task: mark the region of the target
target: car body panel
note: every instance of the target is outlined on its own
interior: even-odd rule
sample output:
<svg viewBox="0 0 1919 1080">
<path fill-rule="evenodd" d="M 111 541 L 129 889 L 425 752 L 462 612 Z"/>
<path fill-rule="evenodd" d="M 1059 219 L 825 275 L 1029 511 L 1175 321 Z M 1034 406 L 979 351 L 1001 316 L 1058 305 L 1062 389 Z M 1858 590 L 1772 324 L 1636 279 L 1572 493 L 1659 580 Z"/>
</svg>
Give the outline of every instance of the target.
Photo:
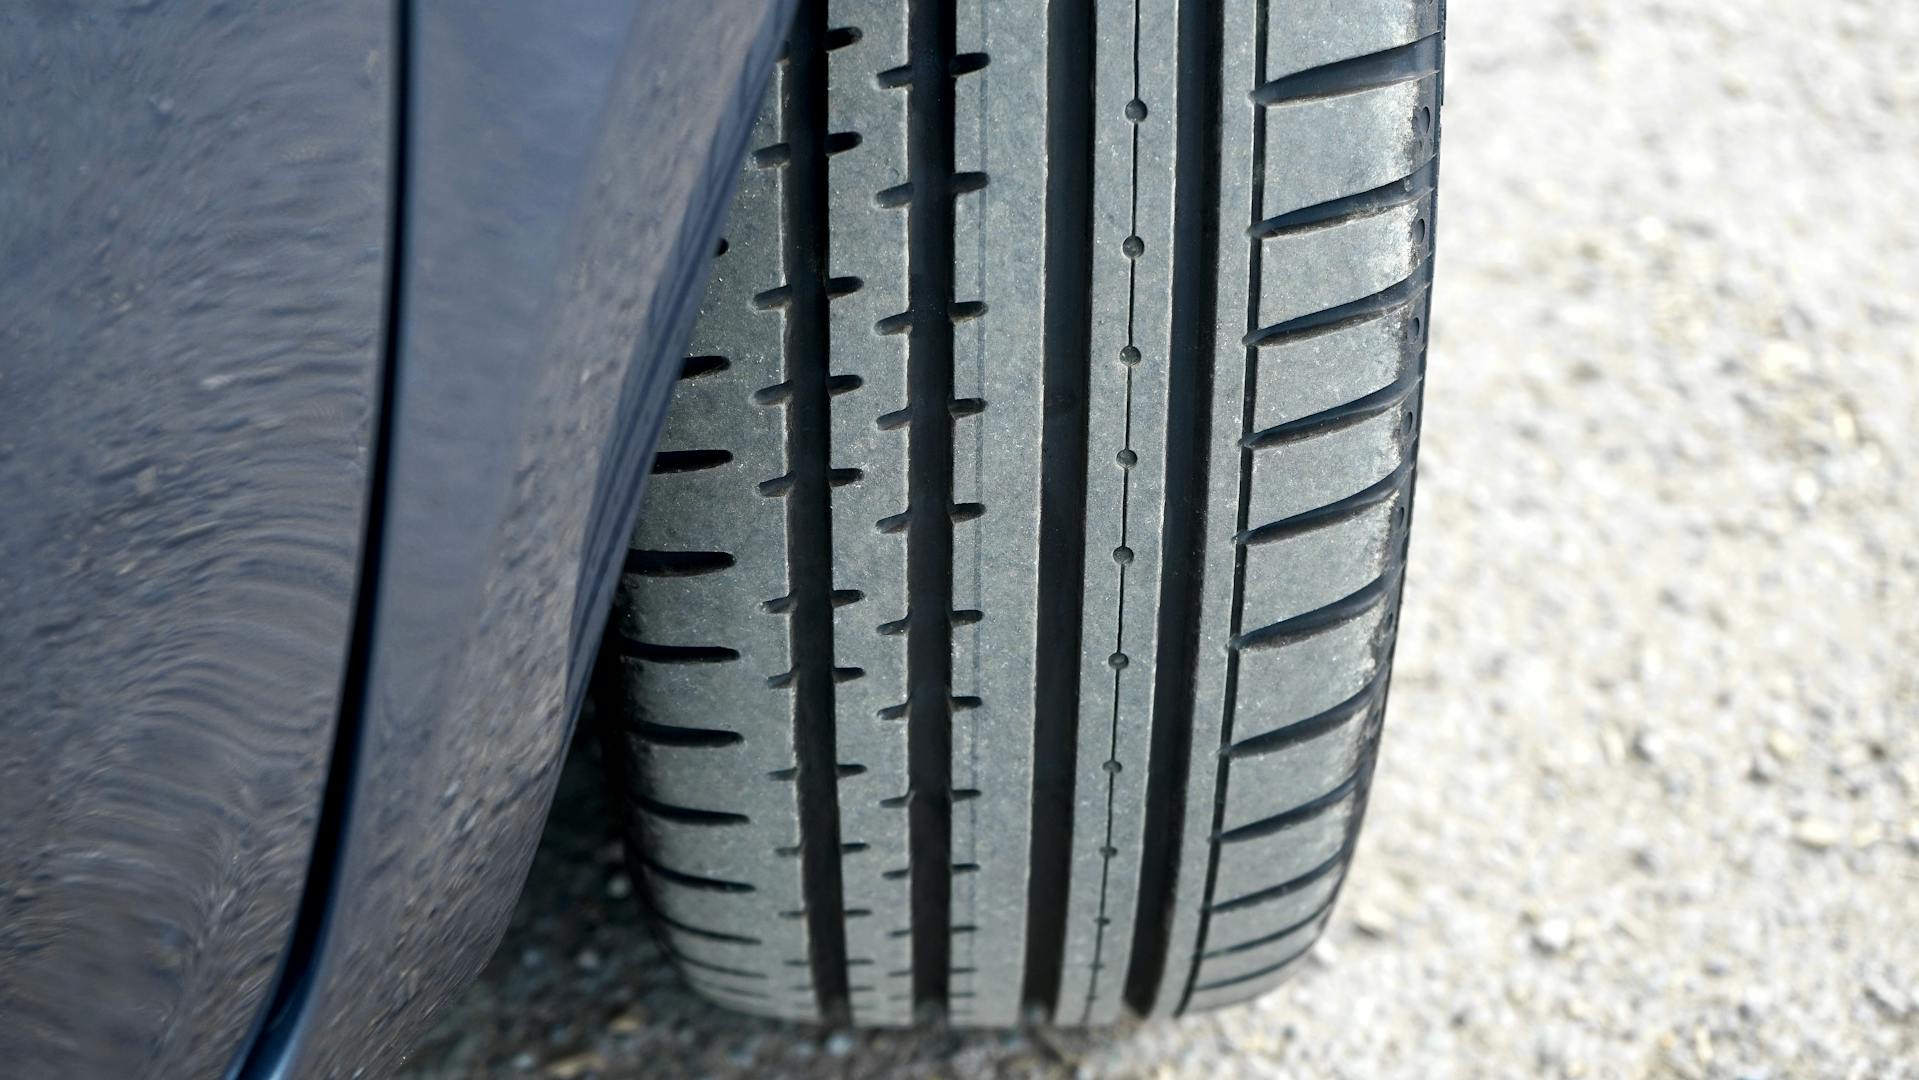
<svg viewBox="0 0 1919 1080">
<path fill-rule="evenodd" d="M 26 2 L 0 16 L 0 448 L 0 1074 L 23 1077 L 209 1076 L 225 1068 L 267 998 L 296 914 L 319 812 L 352 618 L 385 292 L 392 55 L 387 0 L 307 0 L 240 6 L 188 0 L 159 8 Z"/>
<path fill-rule="evenodd" d="M 478 970 L 499 941 L 537 841 L 734 176 L 788 10 L 780 0 L 717 0 L 695 5 L 578 0 L 533 5 L 349 0 L 137 6 L 102 14 L 40 0 L 1 20 L 13 94 L 4 123 L 7 350 L 0 378 L 0 645 L 0 814 L 0 1054 L 32 1076 L 352 1076 L 392 1070 L 439 1003 Z M 68 177 L 84 163 L 117 160 L 140 209 Z M 194 258 L 150 263 L 149 239 L 170 229 Z M 220 286 L 217 335 L 201 310 L 209 280 Z M 96 111 L 73 113 L 75 87 L 98 96 Z M 205 116 L 198 142 L 167 128 Z M 126 230 L 144 212 L 159 233 Z"/>
<path fill-rule="evenodd" d="M 417 4 L 410 28 L 394 391 L 382 534 L 352 786 L 341 824 L 324 940 L 315 943 L 303 1016 L 279 1019 L 247 1075 L 344 1076 L 397 1061 L 439 1001 L 476 973 L 498 943 L 539 837 L 653 446 L 751 121 L 784 24 L 783 9 L 767 0 L 632 5 L 624 0 L 571 0 L 543 5 Z"/>
</svg>

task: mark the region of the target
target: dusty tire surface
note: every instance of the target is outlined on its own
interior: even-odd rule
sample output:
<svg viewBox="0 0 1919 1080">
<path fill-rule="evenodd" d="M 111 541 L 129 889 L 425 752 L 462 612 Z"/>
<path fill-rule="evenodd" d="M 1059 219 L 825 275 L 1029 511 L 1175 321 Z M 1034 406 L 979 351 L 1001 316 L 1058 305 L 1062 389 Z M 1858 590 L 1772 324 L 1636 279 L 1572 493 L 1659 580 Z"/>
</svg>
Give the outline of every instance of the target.
<svg viewBox="0 0 1919 1080">
<path fill-rule="evenodd" d="M 769 90 L 650 483 L 608 638 L 627 705 L 610 754 L 636 870 L 665 946 L 691 985 L 713 1000 L 760 1015 L 890 1026 L 941 1013 L 960 1025 L 1007 1025 L 1034 1014 L 1077 1025 L 1211 1008 L 1253 998 L 1285 979 L 1327 922 L 1363 817 L 1389 676 L 1411 505 L 1430 291 L 1442 57 L 1439 0 L 977 3 L 808 0 Z"/>
</svg>

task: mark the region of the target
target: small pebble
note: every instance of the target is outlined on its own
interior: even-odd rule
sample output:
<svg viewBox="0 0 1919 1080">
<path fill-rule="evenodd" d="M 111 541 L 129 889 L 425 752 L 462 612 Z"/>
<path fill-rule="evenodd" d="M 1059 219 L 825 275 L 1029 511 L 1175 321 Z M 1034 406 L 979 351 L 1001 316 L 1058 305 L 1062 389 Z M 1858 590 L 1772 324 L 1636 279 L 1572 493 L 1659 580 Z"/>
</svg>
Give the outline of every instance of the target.
<svg viewBox="0 0 1919 1080">
<path fill-rule="evenodd" d="M 1353 908 L 1353 918 L 1355 926 L 1358 930 L 1370 937 L 1381 939 L 1391 936 L 1396 928 L 1395 921 L 1391 915 L 1377 905 L 1367 902 L 1360 902 Z"/>
<path fill-rule="evenodd" d="M 1535 929 L 1532 936 L 1533 945 L 1542 952 L 1550 955 L 1564 952 L 1572 943 L 1572 926 L 1568 920 L 1561 918 L 1550 918 L 1541 922 Z"/>
<path fill-rule="evenodd" d="M 1783 763 L 1789 763 L 1798 757 L 1802 749 L 1799 740 L 1784 730 L 1775 729 L 1767 735 L 1767 748 L 1776 759 Z"/>
<path fill-rule="evenodd" d="M 615 900 L 624 900 L 632 895 L 632 881 L 625 873 L 615 873 L 608 880 L 605 887 L 605 893 L 608 898 Z"/>
<path fill-rule="evenodd" d="M 605 1071 L 607 1063 L 601 1055 L 591 1052 L 587 1052 L 558 1059 L 548 1064 L 544 1071 L 546 1076 L 555 1080 L 576 1080 L 590 1072 Z"/>
<path fill-rule="evenodd" d="M 1906 996 L 1876 977 L 1868 977 L 1863 988 L 1866 996 L 1895 1019 L 1902 1019 L 1912 1007 L 1910 1000 Z"/>
<path fill-rule="evenodd" d="M 824 1049 L 830 1055 L 836 1057 L 843 1057 L 851 1053 L 855 1046 L 855 1039 L 850 1033 L 843 1031 L 836 1031 L 825 1040 Z"/>
<path fill-rule="evenodd" d="M 1791 491 L 1794 502 L 1803 508 L 1810 509 L 1818 502 L 1822 492 L 1820 482 L 1810 473 L 1801 473 L 1792 480 Z"/>
<path fill-rule="evenodd" d="M 1839 826 L 1824 821 L 1810 820 L 1797 824 L 1792 831 L 1792 839 L 1804 847 L 1815 850 L 1824 850 L 1841 842 L 1845 835 Z"/>
<path fill-rule="evenodd" d="M 600 954 L 590 946 L 581 950 L 575 957 L 575 963 L 581 970 L 590 972 L 598 970 L 602 966 L 603 960 Z"/>
</svg>

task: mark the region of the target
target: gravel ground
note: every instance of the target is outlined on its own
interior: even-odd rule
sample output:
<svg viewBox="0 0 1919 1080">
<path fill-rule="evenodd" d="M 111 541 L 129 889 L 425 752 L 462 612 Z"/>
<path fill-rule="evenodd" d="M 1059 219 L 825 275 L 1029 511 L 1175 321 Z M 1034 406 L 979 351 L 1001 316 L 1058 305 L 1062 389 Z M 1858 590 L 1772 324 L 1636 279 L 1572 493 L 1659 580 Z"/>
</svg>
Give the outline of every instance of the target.
<svg viewBox="0 0 1919 1080">
<path fill-rule="evenodd" d="M 1919 3 L 1899 0 L 1453 0 L 1441 256 L 1413 561 L 1387 736 L 1369 823 L 1339 915 L 1306 972 L 1254 1007 L 1095 1034 L 833 1034 L 737 1018 L 698 1004 L 677 987 L 626 897 L 588 747 L 576 754 L 531 885 L 498 958 L 414 1057 L 410 1075 L 687 1076 L 1919 1077 L 1919 271 Z"/>
</svg>

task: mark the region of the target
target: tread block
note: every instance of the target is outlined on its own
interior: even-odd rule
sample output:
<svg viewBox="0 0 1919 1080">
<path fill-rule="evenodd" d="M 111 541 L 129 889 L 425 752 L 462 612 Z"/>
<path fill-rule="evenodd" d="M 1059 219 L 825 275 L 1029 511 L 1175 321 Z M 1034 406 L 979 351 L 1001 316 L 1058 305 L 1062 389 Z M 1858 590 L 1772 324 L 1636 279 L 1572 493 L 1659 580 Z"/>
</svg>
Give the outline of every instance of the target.
<svg viewBox="0 0 1919 1080">
<path fill-rule="evenodd" d="M 1379 673 L 1393 613 L 1382 606 L 1315 636 L 1281 648 L 1244 650 L 1240 657 L 1240 696 L 1234 731 L 1235 740 L 1248 739 L 1336 708 L 1367 687 Z M 1272 692 L 1275 687 L 1286 687 L 1285 695 Z"/>
<path fill-rule="evenodd" d="M 687 643 L 704 640 L 713 634 L 715 616 L 736 624 L 767 615 L 765 603 L 781 594 L 773 594 L 757 601 L 726 572 L 709 574 L 652 577 L 636 575 L 625 584 L 634 601 L 630 615 L 625 621 L 633 638 L 647 641 Z M 781 658 L 767 658 L 767 666 L 781 666 Z"/>
<path fill-rule="evenodd" d="M 1359 708 L 1339 718 L 1339 723 L 1300 743 L 1261 756 L 1232 760 L 1223 825 L 1227 831 L 1272 818 L 1300 802 L 1299 792 L 1331 791 L 1360 769 L 1377 733 L 1375 701 L 1366 701 Z"/>
<path fill-rule="evenodd" d="M 1403 487 L 1399 493 L 1349 518 L 1275 542 L 1249 545 L 1246 552 L 1245 611 L 1255 617 L 1246 624 L 1278 622 L 1337 602 L 1388 572 L 1399 557 Z"/>
<path fill-rule="evenodd" d="M 1207 952 L 1229 949 L 1264 938 L 1276 929 L 1296 925 L 1333 900 L 1342 879 L 1343 867 L 1330 872 L 1318 874 L 1292 888 L 1276 876 L 1255 891 L 1236 895 L 1218 894 L 1218 904 L 1226 905 L 1210 915 Z"/>
<path fill-rule="evenodd" d="M 1402 464 L 1412 437 L 1407 418 L 1415 410 L 1411 399 L 1404 406 L 1381 413 L 1352 426 L 1288 444 L 1255 451 L 1252 456 L 1252 478 L 1247 517 L 1248 523 L 1273 521 L 1299 514 L 1361 492 L 1390 474 Z M 1246 619 L 1245 626 L 1258 625 L 1255 619 Z"/>
<path fill-rule="evenodd" d="M 697 934 L 684 932 L 668 926 L 661 929 L 661 933 L 675 957 L 689 960 L 702 967 L 721 967 L 739 970 L 760 970 L 768 959 L 765 946 L 717 940 Z"/>
<path fill-rule="evenodd" d="M 1271 106 L 1263 112 L 1268 147 L 1313 147 L 1313 152 L 1267 155 L 1263 212 L 1268 215 L 1280 214 L 1376 188 L 1415 171 L 1432 154 L 1436 132 L 1438 77 L 1430 77 L 1329 98 L 1317 98 Z M 1339 132 L 1339 138 L 1326 138 L 1326 132 Z"/>
<path fill-rule="evenodd" d="M 1271 79 L 1414 42 L 1439 31 L 1439 0 L 1289 0 L 1269 6 L 1269 25 L 1267 33 L 1266 73 Z"/>
<path fill-rule="evenodd" d="M 1311 313 L 1347 304 L 1384 291 L 1407 278 L 1425 261 L 1433 216 L 1433 197 L 1430 193 L 1412 202 L 1317 228 L 1263 239 L 1262 264 L 1285 270 L 1262 277 L 1259 318 L 1262 325 L 1276 325 Z"/>
<path fill-rule="evenodd" d="M 1264 973 L 1260 977 L 1235 982 L 1231 981 L 1218 985 L 1195 990 L 1188 1002 L 1188 1009 L 1192 1011 L 1220 1009 L 1252 1001 L 1268 994 L 1293 977 L 1300 969 L 1307 954 L 1303 950 L 1299 955 L 1280 965 L 1276 970 Z"/>
<path fill-rule="evenodd" d="M 1300 877 L 1342 854 L 1357 803 L 1350 795 L 1331 806 L 1328 810 L 1280 831 L 1240 842 L 1222 842 L 1216 884 L 1216 895 L 1232 898 L 1250 895 L 1279 883 Z"/>
<path fill-rule="evenodd" d="M 1290 924 L 1255 944 L 1208 954 L 1199 963 L 1194 994 L 1222 992 L 1232 986 L 1259 981 L 1277 973 L 1280 967 L 1303 957 L 1305 949 L 1323 932 L 1332 910 L 1326 905 L 1300 924 Z"/>
<path fill-rule="evenodd" d="M 764 923 L 769 916 L 776 917 L 762 893 L 729 893 L 687 887 L 676 883 L 642 866 L 637 870 L 649 889 L 650 901 L 665 918 L 681 922 L 704 920 L 709 924 L 746 926 Z"/>
<path fill-rule="evenodd" d="M 1263 430 L 1355 400 L 1392 383 L 1408 365 L 1416 363 L 1426 316 L 1425 290 L 1416 300 L 1368 318 L 1257 350 L 1254 430 Z"/>
<path fill-rule="evenodd" d="M 678 702 L 681 708 L 649 711 L 683 727 L 697 728 L 721 727 L 754 740 L 766 731 L 766 722 L 750 716 L 740 716 L 733 706 L 742 694 L 766 692 L 767 673 L 777 673 L 789 666 L 782 657 L 761 658 L 748 656 L 737 662 L 705 664 L 665 664 L 627 658 L 621 661 L 629 691 L 651 700 Z"/>
</svg>

